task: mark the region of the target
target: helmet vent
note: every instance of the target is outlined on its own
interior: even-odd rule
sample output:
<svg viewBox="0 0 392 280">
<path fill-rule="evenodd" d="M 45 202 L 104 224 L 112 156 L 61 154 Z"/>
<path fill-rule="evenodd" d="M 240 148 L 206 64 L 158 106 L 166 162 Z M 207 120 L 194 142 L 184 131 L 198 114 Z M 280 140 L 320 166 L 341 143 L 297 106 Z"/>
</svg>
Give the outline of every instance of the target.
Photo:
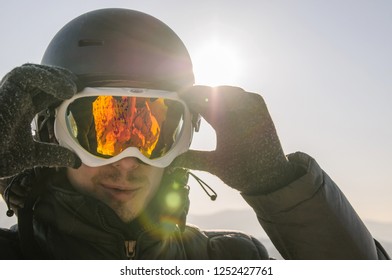
<svg viewBox="0 0 392 280">
<path fill-rule="evenodd" d="M 104 44 L 104 40 L 87 39 L 81 39 L 83 40 L 79 40 L 78 45 L 80 47 L 97 46 L 103 46 Z"/>
</svg>

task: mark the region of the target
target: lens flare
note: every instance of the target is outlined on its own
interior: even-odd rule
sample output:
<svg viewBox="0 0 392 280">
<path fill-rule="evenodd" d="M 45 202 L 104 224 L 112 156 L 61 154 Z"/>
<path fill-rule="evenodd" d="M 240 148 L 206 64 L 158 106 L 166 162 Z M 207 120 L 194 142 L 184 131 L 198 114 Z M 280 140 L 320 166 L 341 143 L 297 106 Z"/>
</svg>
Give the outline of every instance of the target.
<svg viewBox="0 0 392 280">
<path fill-rule="evenodd" d="M 181 203 L 181 196 L 176 192 L 170 192 L 166 195 L 165 200 L 165 202 L 168 208 L 173 209 L 178 209 L 180 207 Z"/>
</svg>

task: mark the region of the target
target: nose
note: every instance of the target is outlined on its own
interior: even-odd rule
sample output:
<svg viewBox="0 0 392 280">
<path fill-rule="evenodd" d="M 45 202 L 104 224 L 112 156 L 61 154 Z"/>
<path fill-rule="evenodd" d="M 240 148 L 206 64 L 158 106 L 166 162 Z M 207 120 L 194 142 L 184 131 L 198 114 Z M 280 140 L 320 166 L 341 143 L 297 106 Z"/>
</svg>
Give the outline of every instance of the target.
<svg viewBox="0 0 392 280">
<path fill-rule="evenodd" d="M 119 169 L 121 169 L 125 171 L 131 171 L 137 169 L 140 165 L 140 164 L 137 158 L 133 157 L 126 157 L 122 159 L 111 164 L 115 167 Z"/>
</svg>

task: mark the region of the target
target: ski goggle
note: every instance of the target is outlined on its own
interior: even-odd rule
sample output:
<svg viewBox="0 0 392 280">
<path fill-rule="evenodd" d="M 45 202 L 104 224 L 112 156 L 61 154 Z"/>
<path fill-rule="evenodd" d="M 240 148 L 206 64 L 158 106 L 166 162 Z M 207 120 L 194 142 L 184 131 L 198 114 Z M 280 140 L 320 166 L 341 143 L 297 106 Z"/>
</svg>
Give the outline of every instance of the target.
<svg viewBox="0 0 392 280">
<path fill-rule="evenodd" d="M 189 149 L 193 132 L 192 117 L 186 105 L 178 96 L 176 92 L 134 88 L 86 88 L 70 99 L 65 101 L 56 109 L 55 128 L 55 135 L 60 145 L 74 151 L 86 165 L 93 167 L 110 164 L 126 157 L 135 157 L 147 164 L 157 167 L 167 167 L 176 157 Z"/>
</svg>

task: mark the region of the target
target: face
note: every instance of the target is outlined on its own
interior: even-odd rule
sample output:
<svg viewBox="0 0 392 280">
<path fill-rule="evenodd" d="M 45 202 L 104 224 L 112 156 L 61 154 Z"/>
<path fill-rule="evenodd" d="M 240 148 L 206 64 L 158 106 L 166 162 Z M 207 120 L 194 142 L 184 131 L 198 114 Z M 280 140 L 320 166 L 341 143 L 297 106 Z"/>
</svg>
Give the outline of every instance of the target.
<svg viewBox="0 0 392 280">
<path fill-rule="evenodd" d="M 67 168 L 67 176 L 72 185 L 80 192 L 84 194 L 89 195 L 105 203 L 115 211 L 122 221 L 128 222 L 137 217 L 155 194 L 161 182 L 164 169 L 155 167 L 140 163 L 136 158 L 128 157 L 111 164 L 99 167 L 90 167 L 83 164 L 79 169 Z"/>
</svg>

